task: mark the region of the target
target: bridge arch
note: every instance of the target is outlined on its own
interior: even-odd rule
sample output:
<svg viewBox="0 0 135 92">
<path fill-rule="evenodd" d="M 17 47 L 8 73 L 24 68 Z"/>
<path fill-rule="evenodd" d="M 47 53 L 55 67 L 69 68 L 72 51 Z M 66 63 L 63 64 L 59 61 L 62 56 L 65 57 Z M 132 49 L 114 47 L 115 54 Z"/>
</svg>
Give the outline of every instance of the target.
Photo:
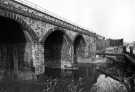
<svg viewBox="0 0 135 92">
<path fill-rule="evenodd" d="M 85 40 L 83 36 L 79 34 L 79 35 L 76 36 L 73 42 L 74 50 L 74 63 L 78 63 L 78 57 L 83 57 L 85 53 L 85 48 L 86 44 Z"/>
<path fill-rule="evenodd" d="M 32 28 L 21 18 L 22 17 L 14 13 L 6 11 L 1 11 L 0 14 L 0 16 L 2 16 L 8 19 L 14 20 L 16 22 L 21 25 L 24 32 L 25 32 L 26 38 L 28 40 L 32 42 L 37 42 L 38 41 L 38 37 L 34 31 L 33 32 Z"/>
<path fill-rule="evenodd" d="M 6 15 L 6 10 L 5 12 L 5 16 L 0 14 L 0 47 L 0 71 L 4 73 L 1 75 L 1 78 L 7 78 L 14 79 L 19 78 L 19 73 L 29 70 L 31 71 L 32 63 L 32 55 L 31 57 L 32 52 L 31 43 L 37 39 L 33 39 L 30 34 L 29 35 L 31 28 L 30 30 L 27 24 L 17 16 L 11 13 L 7 14 Z M 5 75 L 3 74 L 8 73 Z"/>
<path fill-rule="evenodd" d="M 48 31 L 48 32 L 45 37 L 44 40 L 41 41 L 44 41 L 44 55 L 45 67 L 46 65 L 45 70 L 45 74 L 48 74 L 48 76 L 53 75 L 53 77 L 55 77 L 59 75 L 61 70 L 60 71 L 61 65 L 64 63 L 62 62 L 66 60 L 65 59 L 64 55 L 66 55 L 65 52 L 66 54 L 68 50 L 66 49 L 69 49 L 69 44 L 71 47 L 71 41 L 67 34 L 64 32 L 66 31 L 59 28 L 54 28 L 52 31 L 52 29 Z"/>
</svg>

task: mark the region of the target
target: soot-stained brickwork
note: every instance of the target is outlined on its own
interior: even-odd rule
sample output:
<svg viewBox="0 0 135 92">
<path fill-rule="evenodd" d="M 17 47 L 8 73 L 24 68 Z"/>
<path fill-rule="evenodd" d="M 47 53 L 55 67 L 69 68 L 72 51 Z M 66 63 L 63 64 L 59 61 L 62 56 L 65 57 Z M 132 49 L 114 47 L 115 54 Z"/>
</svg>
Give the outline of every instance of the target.
<svg viewBox="0 0 135 92">
<path fill-rule="evenodd" d="M 22 30 L 26 39 L 26 44 L 24 53 L 19 53 L 21 54 L 25 54 L 24 56 L 25 62 L 29 61 L 29 68 L 30 66 L 33 72 L 32 74 L 26 73 L 21 72 L 21 74 L 20 78 L 22 78 L 23 74 L 25 75 L 25 74 L 29 76 L 29 78 L 35 78 L 34 74 L 36 75 L 43 74 L 45 70 L 45 67 L 48 65 L 59 68 L 63 68 L 70 67 L 70 69 L 73 65 L 78 63 L 78 61 L 81 62 L 86 59 L 90 62 L 92 62 L 92 58 L 96 57 L 95 56 L 96 46 L 96 34 L 72 24 L 48 14 L 45 12 L 39 10 L 32 7 L 13 0 L 0 0 L 0 16 L 7 18 L 7 19 L 11 19 L 15 21 L 20 25 L 21 25 Z M 74 46 L 75 40 L 78 35 L 80 35 L 82 40 L 85 40 L 84 41 L 84 45 L 80 42 L 79 46 L 75 46 L 77 47 L 76 49 L 78 50 L 75 50 Z M 53 57 L 57 58 L 55 63 L 51 62 L 50 58 L 48 62 L 46 58 L 46 56 L 50 57 L 54 58 Z M 59 54 L 57 57 L 52 55 L 55 51 L 55 55 Z M 52 46 L 51 43 L 54 43 L 55 46 Z M 50 50 L 52 54 L 48 54 Z M 77 60 L 81 57 L 81 61 Z M 55 35 L 52 38 L 51 35 Z M 58 59 L 59 63 L 56 63 Z M 51 39 L 49 40 L 47 42 L 47 39 Z M 62 39 L 57 39 L 57 38 L 61 38 Z M 77 40 L 80 41 L 82 41 L 81 40 Z M 15 30 L 10 30 L 13 31 Z M 53 42 L 48 42 L 51 41 Z M 23 78 L 26 79 L 28 78 Z"/>
</svg>

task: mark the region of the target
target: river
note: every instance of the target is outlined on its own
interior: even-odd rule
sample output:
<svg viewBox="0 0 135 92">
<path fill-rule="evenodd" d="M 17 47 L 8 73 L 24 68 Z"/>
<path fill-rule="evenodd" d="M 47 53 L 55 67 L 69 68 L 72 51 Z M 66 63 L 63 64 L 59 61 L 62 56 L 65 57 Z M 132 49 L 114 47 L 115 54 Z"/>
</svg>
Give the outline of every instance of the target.
<svg viewBox="0 0 135 92">
<path fill-rule="evenodd" d="M 27 80 L 23 81 L 5 80 L 0 82 L 0 92 L 127 92 L 125 86 L 123 85 L 119 82 L 109 77 L 107 77 L 103 74 L 99 73 L 101 72 L 96 71 L 96 64 L 89 64 L 88 67 L 79 67 L 79 69 L 77 70 L 66 70 L 54 69 L 46 68 L 46 70 L 45 74 L 38 76 L 38 79 L 36 80 Z"/>
</svg>

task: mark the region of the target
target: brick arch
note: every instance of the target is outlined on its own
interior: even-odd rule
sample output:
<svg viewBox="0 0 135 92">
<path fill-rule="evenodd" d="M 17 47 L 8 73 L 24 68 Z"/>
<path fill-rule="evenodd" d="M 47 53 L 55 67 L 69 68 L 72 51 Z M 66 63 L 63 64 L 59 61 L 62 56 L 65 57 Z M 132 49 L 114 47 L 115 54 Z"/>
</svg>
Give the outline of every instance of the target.
<svg viewBox="0 0 135 92">
<path fill-rule="evenodd" d="M 84 37 L 82 37 L 84 36 L 79 34 L 77 35 L 76 35 L 73 42 L 74 50 L 74 63 L 78 63 L 78 57 L 83 57 L 83 56 L 85 52 L 84 46 L 85 47 L 86 46 L 86 42 Z"/>
<path fill-rule="evenodd" d="M 22 26 L 23 30 L 27 31 L 26 32 L 26 39 L 31 42 L 37 42 L 38 41 L 38 37 L 37 36 L 30 26 L 28 25 L 27 24 L 21 17 L 14 13 L 9 12 L 7 11 L 3 11 L 5 12 L 1 12 L 0 15 L 0 16 L 11 19 L 12 20 L 16 22 Z"/>
</svg>

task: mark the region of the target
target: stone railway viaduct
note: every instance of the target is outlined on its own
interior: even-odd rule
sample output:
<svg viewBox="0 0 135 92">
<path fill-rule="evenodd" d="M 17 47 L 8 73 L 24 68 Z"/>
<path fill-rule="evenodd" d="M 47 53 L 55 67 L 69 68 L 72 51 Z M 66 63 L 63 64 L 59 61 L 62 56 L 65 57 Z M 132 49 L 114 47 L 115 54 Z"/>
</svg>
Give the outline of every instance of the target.
<svg viewBox="0 0 135 92">
<path fill-rule="evenodd" d="M 93 57 L 95 57 L 96 45 L 96 33 L 91 32 L 80 27 L 72 24 L 63 20 L 48 14 L 46 12 L 42 11 L 39 10 L 26 4 L 23 4 L 19 2 L 12 0 L 0 0 L 0 64 L 1 70 L 5 71 L 5 66 L 7 71 L 13 72 L 19 76 L 25 74 L 25 71 L 31 71 L 32 68 L 32 73 L 38 75 L 44 73 L 46 67 L 59 68 L 74 68 L 77 63 L 87 60 L 91 62 Z"/>
</svg>

